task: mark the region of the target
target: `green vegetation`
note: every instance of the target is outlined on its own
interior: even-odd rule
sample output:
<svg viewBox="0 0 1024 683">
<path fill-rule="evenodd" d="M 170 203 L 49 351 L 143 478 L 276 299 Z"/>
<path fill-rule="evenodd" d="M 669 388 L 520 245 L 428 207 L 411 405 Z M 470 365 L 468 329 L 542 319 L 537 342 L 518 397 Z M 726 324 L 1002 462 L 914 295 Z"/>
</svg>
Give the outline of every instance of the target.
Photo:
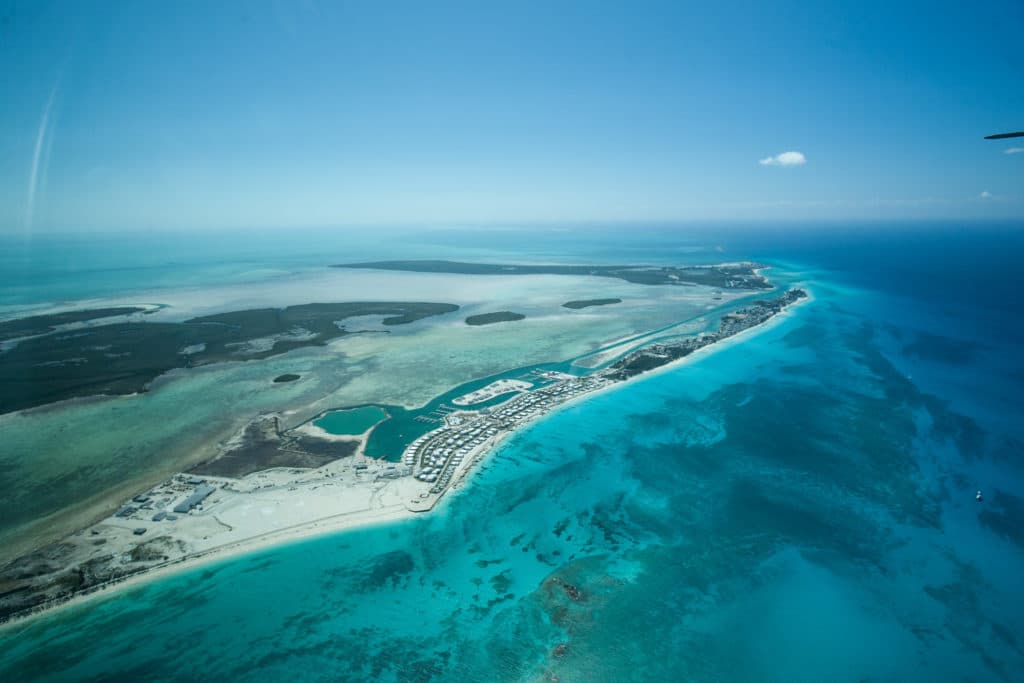
<svg viewBox="0 0 1024 683">
<path fill-rule="evenodd" d="M 703 266 L 692 266 L 683 268 L 631 265 L 617 266 L 565 265 L 510 265 L 471 263 L 440 260 L 406 260 L 340 264 L 332 267 L 390 270 L 419 272 L 488 275 L 530 275 L 545 274 L 611 277 L 637 284 L 650 285 L 668 285 L 697 284 L 715 287 L 753 290 L 772 289 L 765 278 L 753 271 L 764 266 L 753 263 L 743 263 Z"/>
<path fill-rule="evenodd" d="M 480 314 L 467 317 L 465 321 L 467 325 L 476 326 L 486 325 L 501 322 L 522 320 L 526 317 L 525 315 L 508 311 L 502 311 L 490 313 Z"/>
<path fill-rule="evenodd" d="M 581 309 L 594 306 L 601 306 L 620 303 L 622 300 L 618 298 L 606 298 L 602 299 L 576 300 L 567 302 L 563 304 L 563 307 L 571 309 Z"/>
<path fill-rule="evenodd" d="M 259 309 L 224 313 L 190 319 L 182 323 L 122 322 L 27 338 L 0 355 L 0 414 L 72 398 L 104 394 L 128 394 L 143 391 L 153 379 L 171 369 L 228 361 L 262 359 L 302 347 L 322 345 L 347 333 L 340 321 L 352 316 L 384 315 L 383 325 L 398 325 L 459 310 L 457 305 L 438 303 L 358 302 L 298 305 L 280 309 Z M 63 317 L 37 316 L 31 328 L 43 330 L 68 320 Z"/>
<path fill-rule="evenodd" d="M 55 331 L 56 326 L 142 312 L 147 309 L 137 307 L 116 307 L 112 308 L 90 309 L 34 316 L 0 322 L 0 341 L 18 338 L 35 336 Z"/>
</svg>

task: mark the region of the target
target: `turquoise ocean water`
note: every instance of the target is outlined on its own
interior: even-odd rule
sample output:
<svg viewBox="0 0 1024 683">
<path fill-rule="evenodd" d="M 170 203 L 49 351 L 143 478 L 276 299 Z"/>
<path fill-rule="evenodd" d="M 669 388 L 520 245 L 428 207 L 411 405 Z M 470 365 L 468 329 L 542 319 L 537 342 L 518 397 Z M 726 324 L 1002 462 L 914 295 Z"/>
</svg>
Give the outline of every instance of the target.
<svg viewBox="0 0 1024 683">
<path fill-rule="evenodd" d="M 578 231 L 574 238 L 501 235 L 477 238 L 479 253 L 526 254 L 525 244 L 612 260 L 628 242 L 630 259 L 703 261 L 752 257 L 771 261 L 780 282 L 807 282 L 816 300 L 760 334 L 677 369 L 643 378 L 556 413 L 506 441 L 461 493 L 435 514 L 400 523 L 306 541 L 178 575 L 33 621 L 0 640 L 0 680 L 624 681 L 810 681 L 1019 680 L 1024 666 L 1024 389 L 1019 261 L 1024 254 L 1024 232 L 1013 226 L 913 226 L 745 229 L 697 234 L 650 228 L 625 234 L 608 230 Z M 448 236 L 441 234 L 430 248 L 443 252 Z M 580 589 L 580 600 L 569 599 L 565 583 Z"/>
<path fill-rule="evenodd" d="M 359 408 L 329 412 L 312 423 L 331 434 L 354 435 L 361 434 L 385 418 L 386 414 L 384 410 L 375 406 L 368 406 Z"/>
</svg>

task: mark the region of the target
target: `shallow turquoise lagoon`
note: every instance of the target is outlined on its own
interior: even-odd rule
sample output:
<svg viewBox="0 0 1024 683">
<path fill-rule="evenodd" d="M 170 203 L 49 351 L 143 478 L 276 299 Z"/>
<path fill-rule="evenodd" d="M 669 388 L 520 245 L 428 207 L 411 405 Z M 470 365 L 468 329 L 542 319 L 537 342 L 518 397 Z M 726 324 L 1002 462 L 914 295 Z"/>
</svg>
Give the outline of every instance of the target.
<svg viewBox="0 0 1024 683">
<path fill-rule="evenodd" d="M 383 409 L 375 406 L 365 406 L 356 408 L 332 411 L 327 413 L 313 422 L 313 424 L 329 433 L 337 435 L 357 435 L 362 434 L 372 427 L 386 418 L 387 414 Z"/>
</svg>

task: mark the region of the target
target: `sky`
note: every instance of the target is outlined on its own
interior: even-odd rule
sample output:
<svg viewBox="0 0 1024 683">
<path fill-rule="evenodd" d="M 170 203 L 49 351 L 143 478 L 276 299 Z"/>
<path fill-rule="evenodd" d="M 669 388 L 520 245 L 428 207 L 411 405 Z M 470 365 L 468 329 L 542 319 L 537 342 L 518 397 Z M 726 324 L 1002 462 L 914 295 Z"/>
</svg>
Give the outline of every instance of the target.
<svg viewBox="0 0 1024 683">
<path fill-rule="evenodd" d="M 1024 140 L 985 141 L 983 135 L 1024 129 L 1024 2 L 749 2 L 367 2 L 61 2 L 0 0 L 0 232 L 140 230 L 605 221 L 963 219 L 1024 219 Z"/>
</svg>

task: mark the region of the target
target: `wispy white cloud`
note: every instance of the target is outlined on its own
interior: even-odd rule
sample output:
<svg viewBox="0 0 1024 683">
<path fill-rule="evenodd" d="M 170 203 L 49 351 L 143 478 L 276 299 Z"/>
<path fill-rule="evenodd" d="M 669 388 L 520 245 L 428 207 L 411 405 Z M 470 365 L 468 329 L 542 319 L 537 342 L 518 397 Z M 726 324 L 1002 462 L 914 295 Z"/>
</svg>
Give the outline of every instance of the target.
<svg viewBox="0 0 1024 683">
<path fill-rule="evenodd" d="M 1004 150 L 1004 154 L 1015 154 L 1024 153 L 1024 147 L 1011 147 Z"/>
<path fill-rule="evenodd" d="M 764 166 L 798 166 L 807 163 L 804 154 L 798 151 L 786 151 L 774 156 L 768 157 L 760 160 L 759 163 Z"/>
<path fill-rule="evenodd" d="M 980 199 L 989 199 L 993 196 L 989 191 L 985 190 L 980 193 L 979 196 Z"/>
<path fill-rule="evenodd" d="M 30 229 L 32 224 L 40 176 L 45 174 L 45 166 L 49 156 L 49 147 L 52 142 L 51 123 L 51 115 L 56 99 L 60 83 L 59 77 L 51 90 L 42 112 L 34 147 L 28 182 L 28 188 L 24 226 Z"/>
</svg>

